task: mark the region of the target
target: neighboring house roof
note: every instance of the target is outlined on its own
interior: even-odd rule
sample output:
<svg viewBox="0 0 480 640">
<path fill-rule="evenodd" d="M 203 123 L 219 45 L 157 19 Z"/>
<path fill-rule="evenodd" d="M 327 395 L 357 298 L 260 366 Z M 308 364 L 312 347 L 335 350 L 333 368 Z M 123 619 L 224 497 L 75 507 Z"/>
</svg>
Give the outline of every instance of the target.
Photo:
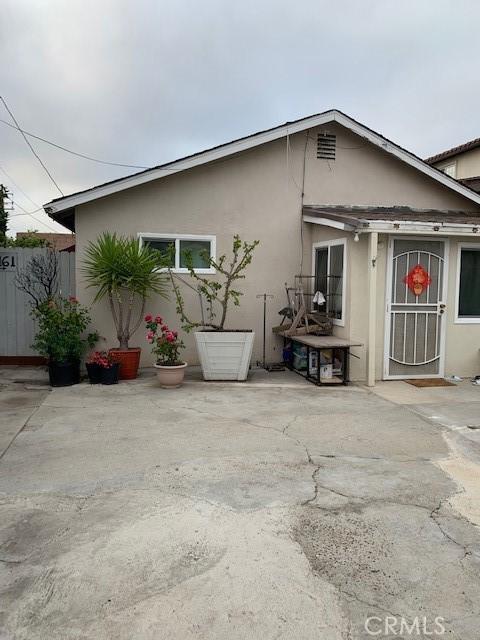
<svg viewBox="0 0 480 640">
<path fill-rule="evenodd" d="M 457 180 L 469 188 L 478 193 L 480 193 L 480 176 L 471 176 L 473 177 L 464 178 Z"/>
<path fill-rule="evenodd" d="M 71 233 L 54 233 L 32 232 L 17 232 L 16 235 L 17 238 L 33 236 L 45 240 L 47 244 L 53 247 L 58 251 L 75 251 L 75 235 Z"/>
<path fill-rule="evenodd" d="M 441 161 L 446 160 L 461 153 L 480 147 L 480 138 L 477 138 L 447 150 L 425 159 L 425 162 L 429 164 L 434 164 Z"/>
<path fill-rule="evenodd" d="M 294 121 L 241 138 L 183 158 L 81 191 L 64 197 L 58 198 L 44 205 L 45 211 L 55 220 L 73 228 L 73 209 L 77 206 L 117 192 L 155 180 L 247 150 L 284 137 L 332 122 L 336 122 L 390 154 L 475 203 L 480 204 L 480 195 L 425 162 L 420 158 L 338 110 L 331 110 Z"/>
<path fill-rule="evenodd" d="M 322 220 L 335 222 L 357 228 L 369 226 L 370 222 L 386 221 L 390 224 L 403 223 L 409 223 L 438 225 L 439 227 L 452 225 L 456 226 L 463 225 L 480 229 L 480 213 L 464 212 L 453 210 L 421 209 L 404 206 L 367 206 L 317 205 L 304 205 L 302 211 L 304 221 L 318 222 Z"/>
</svg>

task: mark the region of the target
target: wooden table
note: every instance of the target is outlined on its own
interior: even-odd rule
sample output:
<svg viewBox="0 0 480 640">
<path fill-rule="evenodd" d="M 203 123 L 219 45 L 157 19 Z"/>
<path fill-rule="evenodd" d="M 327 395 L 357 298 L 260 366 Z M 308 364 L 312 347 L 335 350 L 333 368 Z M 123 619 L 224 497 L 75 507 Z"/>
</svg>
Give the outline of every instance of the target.
<svg viewBox="0 0 480 640">
<path fill-rule="evenodd" d="M 296 369 L 293 364 L 293 350 L 292 353 L 292 361 L 287 364 L 288 368 L 301 375 L 311 382 L 321 386 L 326 385 L 330 386 L 339 384 L 346 385 L 349 383 L 349 362 L 350 352 L 350 348 L 362 346 L 361 342 L 344 339 L 336 336 L 299 335 L 291 336 L 283 332 L 284 346 L 289 341 L 299 343 L 307 347 L 307 364 L 306 371 Z M 335 352 L 341 353 L 342 371 L 342 375 L 333 375 L 329 378 L 325 377 L 322 380 L 321 373 L 321 352 L 327 350 L 332 350 L 332 368 L 335 358 Z M 310 357 L 311 351 L 316 352 L 317 366 L 311 370 L 310 361 Z"/>
</svg>

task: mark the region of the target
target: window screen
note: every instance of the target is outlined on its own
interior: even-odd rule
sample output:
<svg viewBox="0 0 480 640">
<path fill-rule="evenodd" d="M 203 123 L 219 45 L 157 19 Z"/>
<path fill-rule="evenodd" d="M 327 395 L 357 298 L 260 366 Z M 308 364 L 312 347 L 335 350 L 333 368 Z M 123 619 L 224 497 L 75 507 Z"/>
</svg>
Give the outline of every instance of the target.
<svg viewBox="0 0 480 640">
<path fill-rule="evenodd" d="M 161 233 L 158 236 L 145 234 L 140 234 L 142 242 L 154 249 L 158 250 L 163 256 L 169 258 L 169 264 L 164 264 L 176 271 L 187 272 L 188 255 L 191 257 L 192 265 L 194 270 L 200 270 L 214 273 L 214 269 L 210 263 L 210 257 L 214 258 L 215 248 L 215 240 L 213 236 L 180 236 L 162 237 Z"/>
<path fill-rule="evenodd" d="M 211 243 L 207 240 L 180 240 L 180 268 L 186 268 L 186 254 L 190 255 L 193 263 L 193 268 L 199 268 L 206 269 L 210 267 L 210 264 L 208 258 L 210 256 L 211 248 Z"/>
<path fill-rule="evenodd" d="M 159 251 L 165 256 L 168 250 L 171 246 L 175 247 L 175 240 L 169 239 L 145 239 L 144 241 L 148 246 Z M 169 263 L 165 266 L 175 267 L 175 256 L 173 251 L 169 257 Z"/>
<path fill-rule="evenodd" d="M 315 257 L 315 290 L 324 293 L 326 300 L 326 304 L 322 305 L 317 305 L 316 308 L 321 311 L 326 311 L 339 321 L 343 318 L 343 289 L 344 267 L 344 243 L 316 248 Z"/>
<path fill-rule="evenodd" d="M 326 298 L 328 286 L 327 284 L 328 268 L 328 249 L 326 246 L 325 248 L 317 249 L 316 252 L 315 290 L 323 293 Z M 326 311 L 325 304 L 321 305 L 317 305 L 317 310 Z"/>
<path fill-rule="evenodd" d="M 459 300 L 458 317 L 480 317 L 480 250 L 461 248 L 460 273 Z"/>
<path fill-rule="evenodd" d="M 329 286 L 329 310 L 335 319 L 342 319 L 342 303 L 343 281 L 344 245 L 334 245 L 330 247 L 330 253 Z"/>
</svg>

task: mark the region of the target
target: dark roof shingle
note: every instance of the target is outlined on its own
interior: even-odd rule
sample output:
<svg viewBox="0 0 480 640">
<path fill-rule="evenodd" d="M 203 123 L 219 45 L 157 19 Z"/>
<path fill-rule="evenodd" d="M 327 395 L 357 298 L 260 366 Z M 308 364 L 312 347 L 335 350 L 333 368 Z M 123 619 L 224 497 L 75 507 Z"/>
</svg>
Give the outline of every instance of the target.
<svg viewBox="0 0 480 640">
<path fill-rule="evenodd" d="M 480 147 L 480 138 L 477 138 L 457 146 L 425 159 L 426 164 L 433 164 L 470 150 L 475 148 Z"/>
</svg>

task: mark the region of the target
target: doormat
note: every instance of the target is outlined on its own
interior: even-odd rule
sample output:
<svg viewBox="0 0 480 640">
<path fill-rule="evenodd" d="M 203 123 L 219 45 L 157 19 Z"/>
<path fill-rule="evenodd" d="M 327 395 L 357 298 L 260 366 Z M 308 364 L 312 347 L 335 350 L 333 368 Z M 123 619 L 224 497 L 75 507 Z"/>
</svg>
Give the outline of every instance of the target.
<svg viewBox="0 0 480 640">
<path fill-rule="evenodd" d="M 451 382 L 441 378 L 424 378 L 426 379 L 421 379 L 403 380 L 407 383 L 419 388 L 435 387 L 439 387 L 456 386 L 455 384 Z"/>
</svg>

